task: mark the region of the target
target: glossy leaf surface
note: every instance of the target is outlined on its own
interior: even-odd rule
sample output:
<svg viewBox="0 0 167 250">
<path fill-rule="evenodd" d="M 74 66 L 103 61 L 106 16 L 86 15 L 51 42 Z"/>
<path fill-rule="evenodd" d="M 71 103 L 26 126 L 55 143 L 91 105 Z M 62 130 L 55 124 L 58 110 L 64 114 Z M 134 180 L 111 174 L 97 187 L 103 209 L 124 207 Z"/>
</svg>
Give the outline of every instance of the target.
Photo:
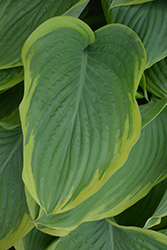
<svg viewBox="0 0 167 250">
<path fill-rule="evenodd" d="M 41 207 L 49 213 L 57 213 L 71 209 L 81 203 L 99 189 L 115 171 L 119 169 L 126 160 L 130 149 L 139 137 L 141 123 L 139 110 L 135 98 L 135 93 L 145 65 L 145 51 L 142 44 L 134 32 L 127 27 L 117 24 L 105 26 L 94 33 L 86 24 L 78 19 L 70 17 L 57 17 L 47 21 L 36 30 L 29 38 L 23 47 L 22 56 L 25 69 L 25 94 L 20 107 L 21 119 L 24 137 L 24 149 L 25 147 L 23 178 L 26 186 L 31 195 Z"/>
</svg>

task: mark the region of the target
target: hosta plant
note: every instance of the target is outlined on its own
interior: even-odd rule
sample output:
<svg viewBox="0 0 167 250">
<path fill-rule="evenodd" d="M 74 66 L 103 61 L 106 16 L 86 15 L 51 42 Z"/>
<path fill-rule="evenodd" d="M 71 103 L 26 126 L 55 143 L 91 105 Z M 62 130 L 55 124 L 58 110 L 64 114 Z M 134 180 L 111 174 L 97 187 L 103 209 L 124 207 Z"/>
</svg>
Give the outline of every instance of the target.
<svg viewBox="0 0 167 250">
<path fill-rule="evenodd" d="M 6 250 L 13 246 L 17 250 L 76 250 L 99 249 L 108 250 L 167 250 L 167 45 L 167 7 L 166 0 L 145 1 L 141 0 L 64 0 L 31 0 L 0 1 L 0 143 L 0 250 Z"/>
</svg>

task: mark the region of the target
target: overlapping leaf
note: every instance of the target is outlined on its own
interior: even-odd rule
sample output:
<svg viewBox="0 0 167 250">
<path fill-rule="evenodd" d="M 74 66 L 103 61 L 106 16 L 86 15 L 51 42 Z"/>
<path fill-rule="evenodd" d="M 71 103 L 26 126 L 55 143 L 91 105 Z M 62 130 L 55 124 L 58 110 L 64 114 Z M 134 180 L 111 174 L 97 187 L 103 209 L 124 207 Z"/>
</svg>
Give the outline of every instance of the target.
<svg viewBox="0 0 167 250">
<path fill-rule="evenodd" d="M 24 71 L 23 67 L 15 67 L 17 68 L 13 68 L 0 70 L 0 92 L 4 90 L 8 89 L 23 81 L 24 79 Z"/>
<path fill-rule="evenodd" d="M 31 220 L 28 210 L 25 197 L 24 190 L 24 185 L 21 177 L 22 173 L 23 161 L 22 136 L 21 129 L 17 128 L 13 130 L 6 130 L 0 126 L 0 191 L 0 229 L 0 249 L 5 250 L 12 246 L 16 242 L 24 236 L 33 226 L 30 222 Z"/>
<path fill-rule="evenodd" d="M 12 88 L 0 94 L 0 126 L 1 126 L 7 129 L 12 129 L 20 125 L 19 106 L 21 101 L 23 97 L 23 93 L 24 87 L 23 82 L 20 83 Z"/>
<path fill-rule="evenodd" d="M 111 3 L 110 8 L 121 6 L 129 5 L 134 4 L 139 4 L 149 2 L 154 0 L 110 0 Z"/>
<path fill-rule="evenodd" d="M 91 222 L 85 223 L 81 225 L 67 236 L 57 241 L 52 243 L 46 250 L 62 250 L 66 249 L 75 250 L 93 250 L 91 249 L 100 250 L 141 250 L 139 249 L 146 250 L 166 250 L 167 246 L 167 236 L 157 232 L 149 230 L 145 230 L 135 227 L 126 227 L 120 226 L 110 220 L 100 220 L 102 221 Z"/>
<path fill-rule="evenodd" d="M 40 213 L 38 217 L 35 221 L 35 223 L 40 230 L 46 227 L 55 229 L 55 235 L 59 235 L 59 230 L 62 230 L 61 235 L 62 235 L 64 229 L 64 235 L 83 222 L 88 221 L 101 219 L 119 214 L 142 198 L 147 195 L 150 190 L 158 183 L 167 177 L 167 170 L 166 166 L 167 158 L 167 131 L 166 127 L 167 121 L 167 108 L 165 108 L 155 119 L 142 129 L 140 138 L 139 139 L 130 152 L 127 162 L 117 171 L 112 175 L 99 191 L 86 200 L 81 204 L 75 208 L 63 213 L 55 215 L 47 215 L 44 211 Z"/>
<path fill-rule="evenodd" d="M 32 197 L 26 187 L 25 188 L 25 192 L 27 204 L 32 220 L 35 220 L 38 216 L 40 212 L 40 208 L 39 206 Z"/>
<path fill-rule="evenodd" d="M 23 45 L 25 41 L 32 32 L 34 30 L 42 23 L 48 19 L 54 16 L 61 15 L 79 1 L 77 0 L 35 0 L 31 1 L 27 0 L 24 1 L 20 0 L 10 0 L 6 1 L 0 1 L 0 35 L 1 33 L 0 40 L 0 69 L 13 67 L 22 65 L 21 56 L 21 50 Z"/>
<path fill-rule="evenodd" d="M 148 91 L 156 96 L 160 98 L 164 98 L 167 99 L 167 57 L 165 57 L 165 58 L 155 64 L 151 67 L 145 71 L 146 83 Z"/>
<path fill-rule="evenodd" d="M 147 220 L 151 221 L 155 220 L 151 217 L 153 216 L 155 212 L 159 210 L 158 207 L 160 207 L 160 202 L 162 206 L 162 200 L 165 195 L 165 192 L 167 188 L 167 179 L 165 179 L 165 180 L 161 182 L 152 189 L 147 196 L 142 199 L 132 206 L 117 216 L 115 218 L 116 222 L 121 225 L 126 226 L 134 226 L 141 227 L 143 228 L 146 223 Z M 161 220 L 161 216 L 158 216 L 160 217 L 155 219 L 159 219 L 160 222 Z M 149 223 L 150 225 L 151 227 L 151 223 Z"/>
<path fill-rule="evenodd" d="M 140 116 L 138 106 L 135 99 L 135 93 L 145 65 L 145 49 L 135 33 L 125 26 L 117 24 L 109 25 L 100 29 L 94 34 L 88 26 L 78 19 L 70 17 L 57 17 L 47 21 L 32 34 L 24 45 L 22 54 L 25 71 L 25 93 L 20 108 L 22 125 L 24 137 L 24 161 L 23 178 L 29 192 L 39 205 L 50 214 L 68 210 L 79 204 L 97 191 L 114 172 L 126 161 L 129 151 L 138 138 L 140 131 Z"/>
<path fill-rule="evenodd" d="M 32 230 L 19 241 L 14 245 L 14 246 L 16 250 L 35 250 L 37 249 L 42 250 L 46 250 L 47 247 L 54 241 L 55 241 L 55 237 L 45 234 L 39 231 L 35 228 L 32 229 Z"/>
<path fill-rule="evenodd" d="M 167 236 L 167 229 L 163 230 L 160 230 L 160 233 L 162 233 Z"/>
<path fill-rule="evenodd" d="M 145 225 L 145 228 L 149 228 L 159 224 L 161 223 L 162 218 L 167 216 L 167 187 L 166 190 L 158 206 L 152 215 L 147 221 Z"/>
<path fill-rule="evenodd" d="M 79 1 L 68 10 L 62 15 L 64 15 L 76 17 L 79 17 L 80 15 L 83 11 L 89 2 L 91 0 L 81 0 Z"/>
<path fill-rule="evenodd" d="M 144 98 L 148 101 L 149 101 L 148 95 L 146 87 L 146 82 L 145 75 L 144 72 L 142 76 L 139 84 L 142 89 Z"/>
<path fill-rule="evenodd" d="M 135 5 L 117 7 L 109 10 L 110 5 L 110 1 L 102 0 L 102 3 L 107 22 L 110 23 L 121 23 L 126 25 L 133 29 L 137 33 L 141 39 L 146 49 L 147 53 L 147 59 L 146 68 L 148 68 L 165 57 L 167 56 L 167 37 L 166 33 L 167 29 L 167 7 L 166 0 L 153 1 L 141 4 Z"/>
<path fill-rule="evenodd" d="M 165 99 L 152 99 L 149 103 L 142 105 L 139 106 L 142 119 L 142 128 L 144 127 L 154 119 L 155 119 L 157 115 L 159 115 L 161 111 L 165 108 L 167 104 L 167 100 Z"/>
</svg>

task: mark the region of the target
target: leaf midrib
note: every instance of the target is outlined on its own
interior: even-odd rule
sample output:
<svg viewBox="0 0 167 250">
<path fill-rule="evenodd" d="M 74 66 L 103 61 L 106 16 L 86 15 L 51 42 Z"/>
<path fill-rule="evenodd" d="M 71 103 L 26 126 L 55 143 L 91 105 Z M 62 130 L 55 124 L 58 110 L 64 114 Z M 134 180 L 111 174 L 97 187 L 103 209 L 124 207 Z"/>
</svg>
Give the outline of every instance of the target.
<svg viewBox="0 0 167 250">
<path fill-rule="evenodd" d="M 71 130 L 68 142 L 66 148 L 64 155 L 68 154 L 67 153 L 67 150 L 70 144 L 70 141 L 72 137 L 75 125 L 76 118 L 78 110 L 80 103 L 83 87 L 83 86 L 85 82 L 85 76 L 87 61 L 87 57 L 88 57 L 86 49 L 83 51 L 83 55 L 81 65 L 81 73 L 80 78 L 78 84 L 78 90 L 76 100 L 75 110 L 73 115 L 71 119 L 72 127 L 71 125 Z M 63 207 L 64 208 L 66 205 Z"/>
<path fill-rule="evenodd" d="M 108 222 L 110 221 L 107 221 L 109 229 L 109 233 L 110 243 L 111 249 L 115 249 L 114 236 L 114 234 L 113 236 L 114 232 L 113 225 Z"/>
<path fill-rule="evenodd" d="M 85 78 L 86 67 L 87 61 L 87 53 L 84 49 L 83 54 L 81 66 L 81 73 L 78 85 L 79 85 L 78 90 L 76 102 L 76 108 L 74 113 L 74 117 L 76 117 L 76 113 L 77 113 L 81 97 L 82 93 L 83 86 L 85 81 L 84 82 Z"/>
</svg>

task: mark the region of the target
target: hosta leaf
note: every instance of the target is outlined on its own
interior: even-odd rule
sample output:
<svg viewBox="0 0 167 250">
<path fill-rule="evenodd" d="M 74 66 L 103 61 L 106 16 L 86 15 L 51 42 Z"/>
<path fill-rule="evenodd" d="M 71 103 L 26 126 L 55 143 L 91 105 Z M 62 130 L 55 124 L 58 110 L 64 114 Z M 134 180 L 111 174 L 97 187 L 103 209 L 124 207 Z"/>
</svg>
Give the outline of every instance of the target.
<svg viewBox="0 0 167 250">
<path fill-rule="evenodd" d="M 165 99 L 154 99 L 149 102 L 149 103 L 142 105 L 139 106 L 142 119 L 142 128 L 144 127 L 154 119 L 155 119 L 156 116 L 165 108 L 167 104 L 167 100 Z"/>
<path fill-rule="evenodd" d="M 163 230 L 167 228 L 167 216 L 162 216 L 160 220 L 159 219 L 159 223 L 158 220 L 155 219 L 157 218 L 153 219 L 153 220 L 150 224 L 153 222 L 153 223 L 151 227 L 150 229 L 149 227 L 149 229 L 157 231 L 159 231 Z M 155 225 L 153 225 L 154 224 L 155 222 Z"/>
<path fill-rule="evenodd" d="M 81 0 L 79 1 L 73 6 L 62 15 L 64 15 L 76 17 L 79 17 L 80 15 L 83 11 L 87 5 L 90 1 L 91 0 Z"/>
<path fill-rule="evenodd" d="M 23 178 L 29 192 L 41 207 L 49 213 L 55 213 L 73 208 L 98 190 L 115 171 L 119 169 L 126 160 L 131 148 L 138 138 L 140 133 L 140 114 L 135 98 L 135 93 L 145 65 L 145 50 L 135 33 L 126 26 L 117 24 L 105 26 L 94 33 L 84 22 L 76 18 L 63 16 L 51 19 L 47 21 L 37 29 L 29 38 L 23 47 L 22 56 L 25 69 L 25 93 L 20 108 L 21 118 L 24 137 L 24 161 Z"/>
<path fill-rule="evenodd" d="M 148 102 L 149 100 L 146 88 L 146 82 L 145 75 L 144 72 L 142 76 L 139 84 L 142 89 L 144 94 L 144 97 Z"/>
<path fill-rule="evenodd" d="M 23 67 L 15 67 L 17 68 L 4 69 L 0 70 L 0 91 L 2 91 L 6 89 L 8 89 L 19 83 L 24 80 L 24 71 Z"/>
<path fill-rule="evenodd" d="M 77 0 L 35 0 L 31 1 L 27 0 L 21 1 L 23 0 L 10 0 L 6 1 L 0 1 L 0 32 L 1 36 L 0 41 L 0 69 L 8 68 L 22 65 L 21 56 L 21 50 L 23 45 L 25 41 L 32 32 L 34 30 L 42 23 L 46 20 L 54 16 L 61 15 L 79 1 Z"/>
<path fill-rule="evenodd" d="M 25 188 L 25 192 L 27 204 L 32 220 L 35 220 L 38 216 L 40 212 L 40 208 L 39 206 L 32 197 L 26 187 Z"/>
<path fill-rule="evenodd" d="M 149 2 L 154 0 L 115 0 L 111 1 L 113 0 L 107 0 L 111 2 L 110 8 L 121 6 L 129 5 L 134 4 L 139 4 Z"/>
<path fill-rule="evenodd" d="M 93 250 L 91 249 L 100 250 L 142 250 L 166 250 L 167 246 L 167 236 L 164 235 L 158 232 L 153 231 L 149 230 L 144 230 L 140 228 L 134 227 L 126 227 L 120 226 L 113 222 L 109 220 L 100 220 L 102 221 L 89 222 L 81 225 L 67 236 L 59 239 L 57 242 L 53 242 L 50 247 L 47 248 L 47 250 L 62 250 L 66 249 L 75 250 Z"/>
<path fill-rule="evenodd" d="M 20 125 L 19 106 L 21 101 L 23 97 L 23 93 L 24 87 L 23 82 L 20 83 L 12 88 L 0 94 L 0 126 L 1 126 L 7 129 L 12 129 Z"/>
<path fill-rule="evenodd" d="M 32 197 L 28 191 L 26 187 L 25 189 L 26 199 L 28 207 L 32 220 L 34 220 L 35 221 L 39 215 L 44 213 L 44 211 L 43 211 Z M 59 230 L 53 229 L 47 226 L 47 222 L 46 221 L 45 225 L 37 224 L 36 225 L 39 230 L 45 233 L 55 236 L 64 236 L 68 234 L 69 232 L 69 230 L 67 230 L 67 231 L 63 229 L 64 230 L 58 229 Z"/>
<path fill-rule="evenodd" d="M 151 67 L 145 71 L 146 81 L 147 88 L 149 92 L 154 94 L 156 96 L 162 98 L 166 98 L 167 100 L 167 57 L 165 57 L 165 58 L 155 64 Z"/>
<path fill-rule="evenodd" d="M 160 233 L 162 233 L 167 236 L 167 229 L 163 229 L 165 230 L 161 230 Z"/>
<path fill-rule="evenodd" d="M 120 169 L 115 172 L 101 188 L 100 190 L 76 207 L 66 212 L 55 215 L 48 215 L 43 211 L 34 222 L 38 228 L 46 227 L 47 226 L 56 230 L 54 235 L 59 235 L 58 230 L 64 230 L 64 234 L 66 234 L 70 231 L 76 228 L 76 226 L 83 222 L 88 221 L 101 219 L 112 216 L 118 215 L 126 209 L 134 204 L 142 198 L 147 195 L 152 188 L 167 177 L 167 170 L 166 166 L 167 160 L 167 131 L 166 127 L 167 121 L 167 108 L 165 108 L 155 119 L 142 129 L 140 138 L 139 139 L 132 149 L 126 162 Z"/>
<path fill-rule="evenodd" d="M 148 68 L 165 57 L 167 56 L 167 45 L 166 47 L 167 41 L 167 7 L 166 0 L 157 0 L 141 4 L 128 6 L 123 6 L 114 8 L 109 11 L 110 1 L 102 0 L 102 3 L 107 22 L 108 23 L 121 23 L 126 25 L 133 29 L 137 33 L 141 39 L 146 49 L 147 53 L 147 59 L 146 68 Z"/>
<path fill-rule="evenodd" d="M 20 126 L 20 119 L 18 109 L 14 109 L 12 113 L 10 115 L 6 117 L 6 116 L 1 119 L 0 122 L 0 126 L 1 126 L 6 129 L 13 129 L 19 126 Z"/>
<path fill-rule="evenodd" d="M 31 219 L 29 215 L 25 197 L 24 190 L 24 185 L 21 178 L 22 174 L 23 153 L 22 144 L 22 137 L 21 128 L 17 128 L 13 130 L 6 130 L 0 126 L 0 191 L 1 189 L 0 196 L 0 249 L 5 250 L 12 246 L 16 242 L 22 238 L 34 225 L 30 223 Z"/>
<path fill-rule="evenodd" d="M 167 187 L 166 190 L 158 206 L 152 215 L 147 221 L 145 225 L 145 228 L 149 228 L 154 226 L 158 224 L 160 224 L 162 218 L 166 216 L 167 216 Z"/>
<path fill-rule="evenodd" d="M 56 238 L 50 235 L 45 234 L 41 232 L 35 228 L 32 229 L 32 230 L 19 241 L 14 245 L 14 246 L 16 250 L 33 250 L 37 249 L 42 250 L 46 250 L 46 249 L 55 239 Z"/>
<path fill-rule="evenodd" d="M 140 99 L 144 98 L 144 94 L 140 92 L 136 92 L 136 96 L 135 94 L 136 99 Z"/>
<path fill-rule="evenodd" d="M 142 76 L 142 77 L 139 84 L 140 84 L 141 87 L 144 93 L 145 93 L 146 89 L 146 84 L 144 72 Z"/>
<path fill-rule="evenodd" d="M 165 180 L 161 182 L 152 189 L 149 193 L 149 194 L 132 206 L 117 216 L 115 218 L 116 222 L 124 226 L 131 226 L 144 227 L 144 226 L 146 222 L 155 212 L 159 206 L 166 190 L 167 188 L 167 179 L 165 179 Z"/>
</svg>

